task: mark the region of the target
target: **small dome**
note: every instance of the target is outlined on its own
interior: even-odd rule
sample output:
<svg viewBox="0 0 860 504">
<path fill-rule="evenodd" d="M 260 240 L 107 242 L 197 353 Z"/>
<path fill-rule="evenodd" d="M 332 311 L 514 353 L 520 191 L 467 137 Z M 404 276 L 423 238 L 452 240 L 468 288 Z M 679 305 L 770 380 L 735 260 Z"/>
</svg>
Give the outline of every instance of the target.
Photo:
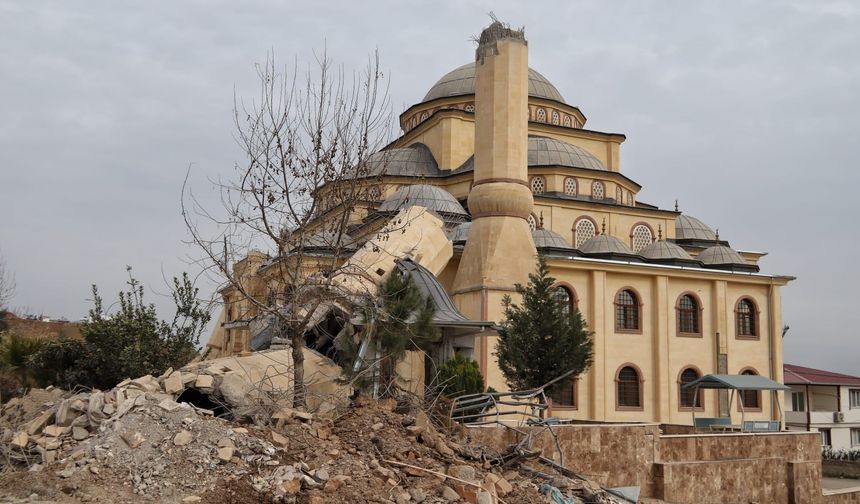
<svg viewBox="0 0 860 504">
<path fill-rule="evenodd" d="M 404 208 L 415 205 L 424 207 L 437 213 L 447 222 L 457 221 L 461 222 L 468 219 L 468 214 L 459 202 L 447 191 L 435 186 L 423 184 L 403 186 L 383 201 L 379 208 L 379 212 L 396 212 Z"/>
<path fill-rule="evenodd" d="M 675 240 L 697 240 L 716 241 L 716 235 L 712 229 L 700 220 L 694 217 L 684 214 L 677 216 L 675 225 L 676 231 Z"/>
<path fill-rule="evenodd" d="M 423 102 L 445 97 L 475 94 L 475 63 L 471 62 L 452 70 L 436 82 L 424 97 Z M 529 67 L 528 78 L 528 91 L 530 96 L 553 100 L 558 102 L 565 103 L 564 99 L 554 85 L 538 72 Z"/>
<path fill-rule="evenodd" d="M 716 245 L 705 249 L 699 253 L 697 259 L 707 266 L 745 265 L 749 264 L 742 258 L 738 252 L 731 248 L 723 245 Z"/>
<path fill-rule="evenodd" d="M 463 222 L 455 227 L 451 232 L 449 237 L 451 241 L 455 244 L 460 244 L 465 243 L 468 238 L 469 233 L 471 225 L 471 222 Z"/>
<path fill-rule="evenodd" d="M 532 236 L 537 249 L 545 248 L 568 249 L 572 249 L 571 245 L 559 234 L 547 229 L 542 228 L 532 231 Z"/>
<path fill-rule="evenodd" d="M 581 147 L 562 141 L 550 138 L 538 136 L 528 136 L 528 167 L 545 166 L 559 166 L 600 170 L 607 170 L 601 161 Z"/>
<path fill-rule="evenodd" d="M 427 177 L 439 176 L 440 172 L 438 165 L 429 148 L 422 144 L 417 143 L 404 148 L 393 148 L 380 151 L 369 156 L 365 164 L 366 168 L 361 175 L 365 177 L 374 177 L 384 175 L 398 176 Z"/>
<path fill-rule="evenodd" d="M 599 234 L 585 241 L 579 248 L 582 253 L 587 254 L 614 254 L 635 255 L 635 253 L 620 240 L 613 236 L 605 234 Z"/>
<path fill-rule="evenodd" d="M 649 260 L 659 261 L 674 260 L 682 260 L 691 261 L 694 259 L 682 248 L 674 243 L 661 240 L 653 242 L 640 250 L 638 254 Z"/>
</svg>

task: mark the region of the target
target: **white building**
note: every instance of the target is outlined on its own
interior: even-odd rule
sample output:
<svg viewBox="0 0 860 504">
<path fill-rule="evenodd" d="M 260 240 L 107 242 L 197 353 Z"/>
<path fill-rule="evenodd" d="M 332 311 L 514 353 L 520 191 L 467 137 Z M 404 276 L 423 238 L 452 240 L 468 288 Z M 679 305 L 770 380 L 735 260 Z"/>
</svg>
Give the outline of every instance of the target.
<svg viewBox="0 0 860 504">
<path fill-rule="evenodd" d="M 853 376 L 788 364 L 784 364 L 784 382 L 793 390 L 786 397 L 786 425 L 789 430 L 817 431 L 821 433 L 822 444 L 837 449 L 860 449 L 860 377 Z"/>
</svg>

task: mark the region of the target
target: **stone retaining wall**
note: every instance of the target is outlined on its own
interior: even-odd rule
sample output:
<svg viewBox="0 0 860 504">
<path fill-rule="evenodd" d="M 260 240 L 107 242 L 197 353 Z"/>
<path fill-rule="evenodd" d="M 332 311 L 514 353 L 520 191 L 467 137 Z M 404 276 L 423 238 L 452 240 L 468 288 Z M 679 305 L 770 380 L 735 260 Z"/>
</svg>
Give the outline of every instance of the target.
<svg viewBox="0 0 860 504">
<path fill-rule="evenodd" d="M 831 477 L 845 478 L 860 479 L 860 461 L 850 461 L 822 460 L 822 472 L 824 476 Z"/>
</svg>

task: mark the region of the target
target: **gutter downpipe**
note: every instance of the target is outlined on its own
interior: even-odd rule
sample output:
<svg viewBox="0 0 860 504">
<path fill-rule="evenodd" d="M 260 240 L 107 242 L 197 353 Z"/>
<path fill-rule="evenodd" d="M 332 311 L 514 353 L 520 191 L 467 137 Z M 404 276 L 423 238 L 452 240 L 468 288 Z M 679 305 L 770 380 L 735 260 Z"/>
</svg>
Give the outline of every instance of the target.
<svg viewBox="0 0 860 504">
<path fill-rule="evenodd" d="M 811 414 L 810 405 L 809 386 L 808 382 L 805 386 L 805 399 L 806 407 L 807 427 L 807 431 L 811 431 Z"/>
</svg>

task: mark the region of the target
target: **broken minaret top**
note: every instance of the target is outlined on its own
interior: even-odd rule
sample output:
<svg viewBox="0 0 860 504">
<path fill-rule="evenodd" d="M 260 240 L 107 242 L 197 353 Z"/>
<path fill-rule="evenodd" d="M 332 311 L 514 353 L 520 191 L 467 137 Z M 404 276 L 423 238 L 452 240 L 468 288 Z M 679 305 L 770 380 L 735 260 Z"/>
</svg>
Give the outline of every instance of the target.
<svg viewBox="0 0 860 504">
<path fill-rule="evenodd" d="M 497 45 L 497 41 L 508 39 L 519 41 L 523 44 L 527 45 L 523 28 L 516 30 L 512 29 L 508 24 L 496 20 L 482 31 L 478 39 L 478 46 L 476 50 L 476 61 L 482 61 L 484 56 L 490 54 L 498 54 Z"/>
</svg>

